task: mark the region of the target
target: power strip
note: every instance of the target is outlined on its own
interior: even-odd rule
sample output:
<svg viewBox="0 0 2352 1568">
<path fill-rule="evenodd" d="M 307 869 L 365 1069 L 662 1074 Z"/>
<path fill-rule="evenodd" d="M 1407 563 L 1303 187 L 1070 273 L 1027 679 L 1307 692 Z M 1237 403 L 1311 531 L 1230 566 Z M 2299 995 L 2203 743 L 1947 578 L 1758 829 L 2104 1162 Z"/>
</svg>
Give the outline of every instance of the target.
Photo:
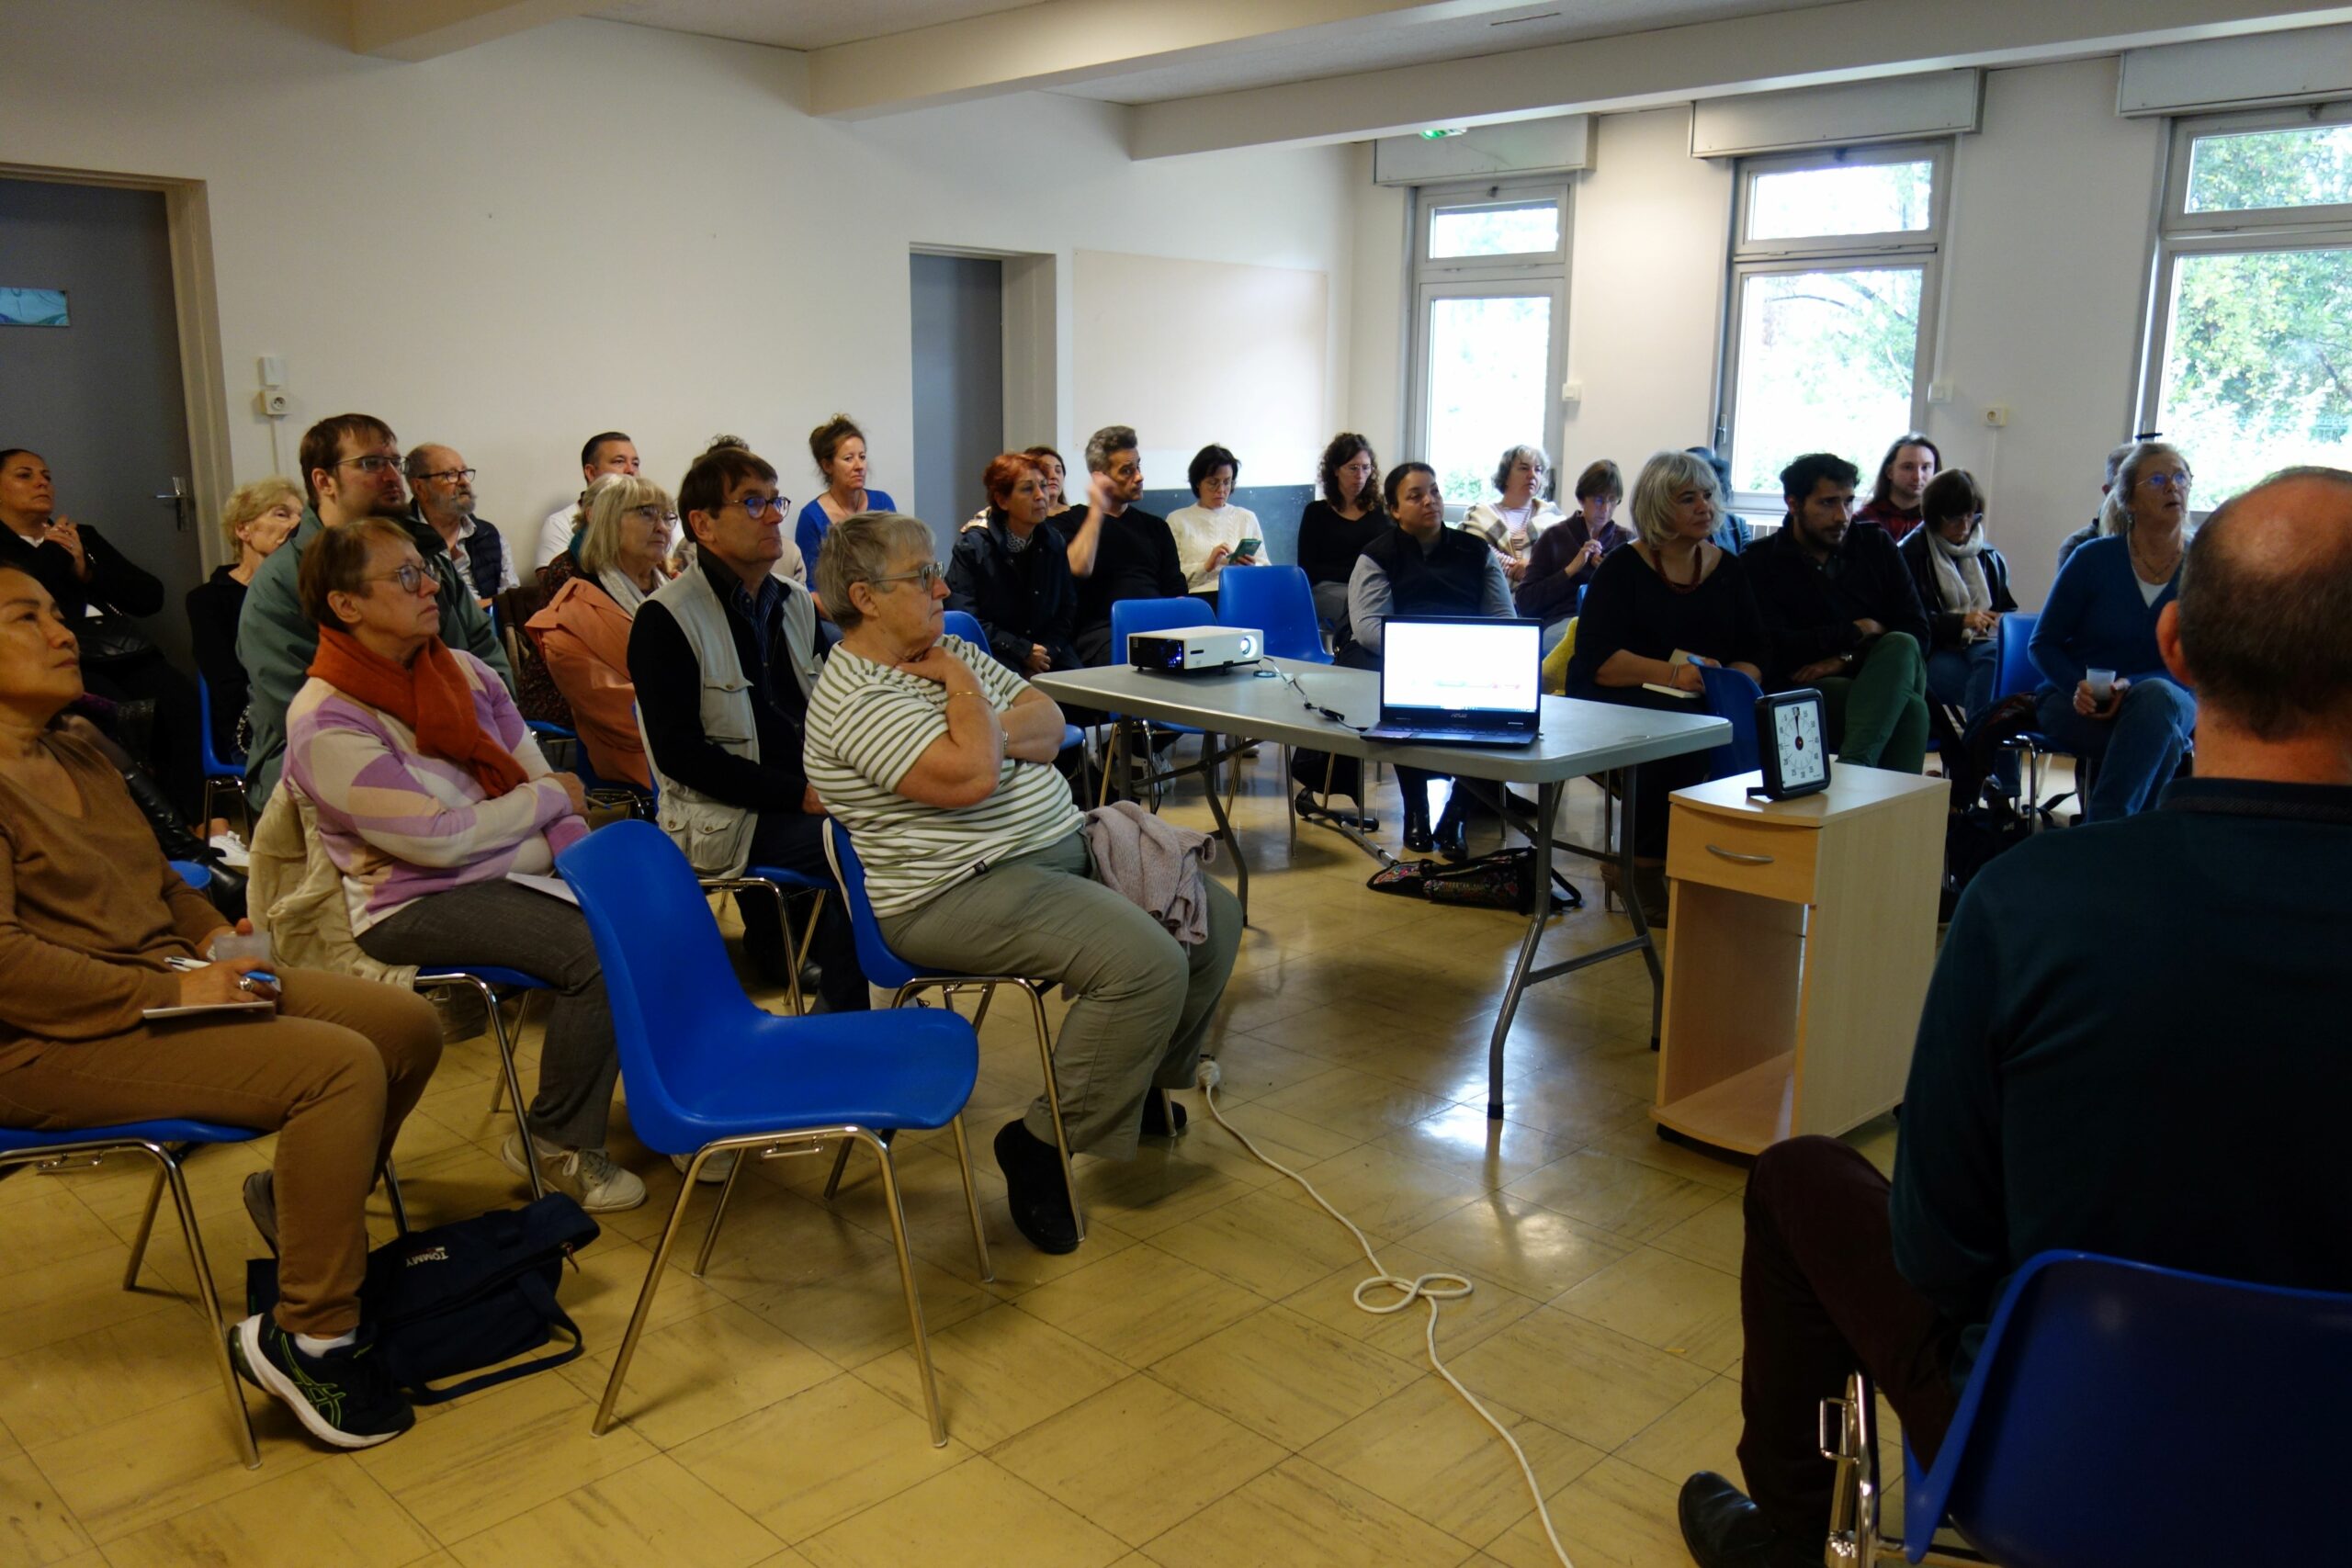
<svg viewBox="0 0 2352 1568">
<path fill-rule="evenodd" d="M 1469 1297 L 1476 1287 L 1464 1276 L 1437 1270 L 1410 1279 L 1389 1274 L 1360 1228 L 1329 1202 L 1303 1176 L 1265 1156 L 1249 1137 L 1227 1121 L 1217 1104 L 1216 1090 L 1221 1080 L 1221 1068 L 1214 1057 L 1203 1057 L 1196 1067 L 1196 1081 L 1212 1117 L 1258 1161 L 1296 1183 L 1322 1210 L 1350 1231 L 1375 1273 L 1358 1282 L 1352 1293 L 1355 1306 L 1370 1314 L 1387 1315 L 1404 1311 L 1418 1299 L 1430 1308 L 1424 1338 L 1430 1364 L 1508 1446 L 1519 1466 L 1549 1543 L 1564 1568 L 1575 1568 L 1556 1533 L 1532 1468 L 1516 1439 L 1444 1364 L 1438 1352 L 1437 1333 L 1442 1302 Z M 1396 1300 L 1384 1305 L 1367 1300 L 1367 1292 L 1381 1290 L 1396 1292 Z"/>
</svg>

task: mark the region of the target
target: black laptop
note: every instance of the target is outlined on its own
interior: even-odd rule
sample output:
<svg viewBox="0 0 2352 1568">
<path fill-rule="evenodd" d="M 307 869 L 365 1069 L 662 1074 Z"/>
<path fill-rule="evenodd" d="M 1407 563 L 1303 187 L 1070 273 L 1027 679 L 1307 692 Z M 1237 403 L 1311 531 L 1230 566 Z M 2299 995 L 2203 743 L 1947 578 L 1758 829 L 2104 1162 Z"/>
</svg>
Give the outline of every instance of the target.
<svg viewBox="0 0 2352 1568">
<path fill-rule="evenodd" d="M 1521 746 L 1535 741 L 1541 729 L 1541 620 L 1459 617 L 1390 617 L 1385 623 L 1380 718 L 1365 738 L 1383 741 L 1474 746 Z"/>
</svg>

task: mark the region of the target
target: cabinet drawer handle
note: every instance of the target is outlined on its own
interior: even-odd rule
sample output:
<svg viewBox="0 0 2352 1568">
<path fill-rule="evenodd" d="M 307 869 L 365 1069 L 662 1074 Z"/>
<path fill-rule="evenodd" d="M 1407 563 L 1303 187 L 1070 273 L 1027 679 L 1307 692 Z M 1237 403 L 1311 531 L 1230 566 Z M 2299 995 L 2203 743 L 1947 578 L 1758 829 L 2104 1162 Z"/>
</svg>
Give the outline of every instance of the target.
<svg viewBox="0 0 2352 1568">
<path fill-rule="evenodd" d="M 1746 865 L 1769 865 L 1774 863 L 1774 857 L 1768 854 L 1747 853 L 1727 850 L 1711 843 L 1706 846 L 1708 852 L 1724 860 Z"/>
</svg>

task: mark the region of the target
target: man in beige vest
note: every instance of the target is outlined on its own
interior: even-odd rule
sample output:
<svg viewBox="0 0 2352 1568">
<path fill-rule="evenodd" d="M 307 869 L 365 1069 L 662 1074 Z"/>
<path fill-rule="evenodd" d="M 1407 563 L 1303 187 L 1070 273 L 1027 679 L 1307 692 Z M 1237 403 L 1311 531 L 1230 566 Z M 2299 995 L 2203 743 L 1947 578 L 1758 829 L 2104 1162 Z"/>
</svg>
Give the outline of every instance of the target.
<svg viewBox="0 0 2352 1568">
<path fill-rule="evenodd" d="M 771 572 L 785 545 L 789 502 L 778 493 L 775 468 L 742 446 L 717 446 L 695 460 L 678 489 L 677 506 L 697 547 L 691 566 L 651 594 L 634 617 L 628 656 L 647 754 L 660 793 L 659 821 L 704 876 L 741 876 L 749 866 L 781 867 L 829 879 L 821 836 L 822 809 L 802 767 L 807 701 L 820 667 L 818 621 L 808 591 Z M 834 897 L 824 901 L 809 951 L 821 971 L 820 993 L 830 1011 L 862 1010 L 870 1005 L 845 910 Z M 742 899 L 747 952 L 766 980 L 782 984 L 791 960 L 771 900 Z"/>
</svg>

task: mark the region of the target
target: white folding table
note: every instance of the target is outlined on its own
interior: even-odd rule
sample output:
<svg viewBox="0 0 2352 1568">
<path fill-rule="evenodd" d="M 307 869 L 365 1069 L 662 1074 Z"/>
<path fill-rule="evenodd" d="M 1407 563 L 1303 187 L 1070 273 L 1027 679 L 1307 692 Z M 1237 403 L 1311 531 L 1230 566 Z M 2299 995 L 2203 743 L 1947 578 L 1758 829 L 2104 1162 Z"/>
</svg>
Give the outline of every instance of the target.
<svg viewBox="0 0 2352 1568">
<path fill-rule="evenodd" d="M 1537 786 L 1539 796 L 1532 833 L 1539 894 L 1490 1039 L 1488 1115 L 1502 1117 L 1505 1042 L 1524 988 L 1612 958 L 1641 953 L 1654 981 L 1653 1037 L 1663 970 L 1637 899 L 1626 899 L 1634 935 L 1623 942 L 1539 968 L 1533 960 L 1551 911 L 1553 831 L 1567 781 L 1619 769 L 1627 774 L 1617 853 L 1628 889 L 1633 885 L 1634 771 L 1646 762 L 1713 749 L 1730 739 L 1730 726 L 1722 718 L 1549 696 L 1543 697 L 1539 739 L 1527 746 L 1493 748 L 1390 744 L 1367 740 L 1357 731 L 1378 720 L 1379 676 L 1369 671 L 1271 658 L 1254 666 L 1191 674 L 1140 671 L 1122 664 L 1035 676 L 1033 683 L 1057 700 L 1142 719 L 1191 726 L 1231 749 L 1263 740 L 1460 777 Z M 1208 790 L 1210 807 L 1235 861 L 1245 909 L 1249 867 L 1213 782 Z M 1342 724 L 1313 711 L 1309 703 L 1345 715 Z"/>
</svg>

